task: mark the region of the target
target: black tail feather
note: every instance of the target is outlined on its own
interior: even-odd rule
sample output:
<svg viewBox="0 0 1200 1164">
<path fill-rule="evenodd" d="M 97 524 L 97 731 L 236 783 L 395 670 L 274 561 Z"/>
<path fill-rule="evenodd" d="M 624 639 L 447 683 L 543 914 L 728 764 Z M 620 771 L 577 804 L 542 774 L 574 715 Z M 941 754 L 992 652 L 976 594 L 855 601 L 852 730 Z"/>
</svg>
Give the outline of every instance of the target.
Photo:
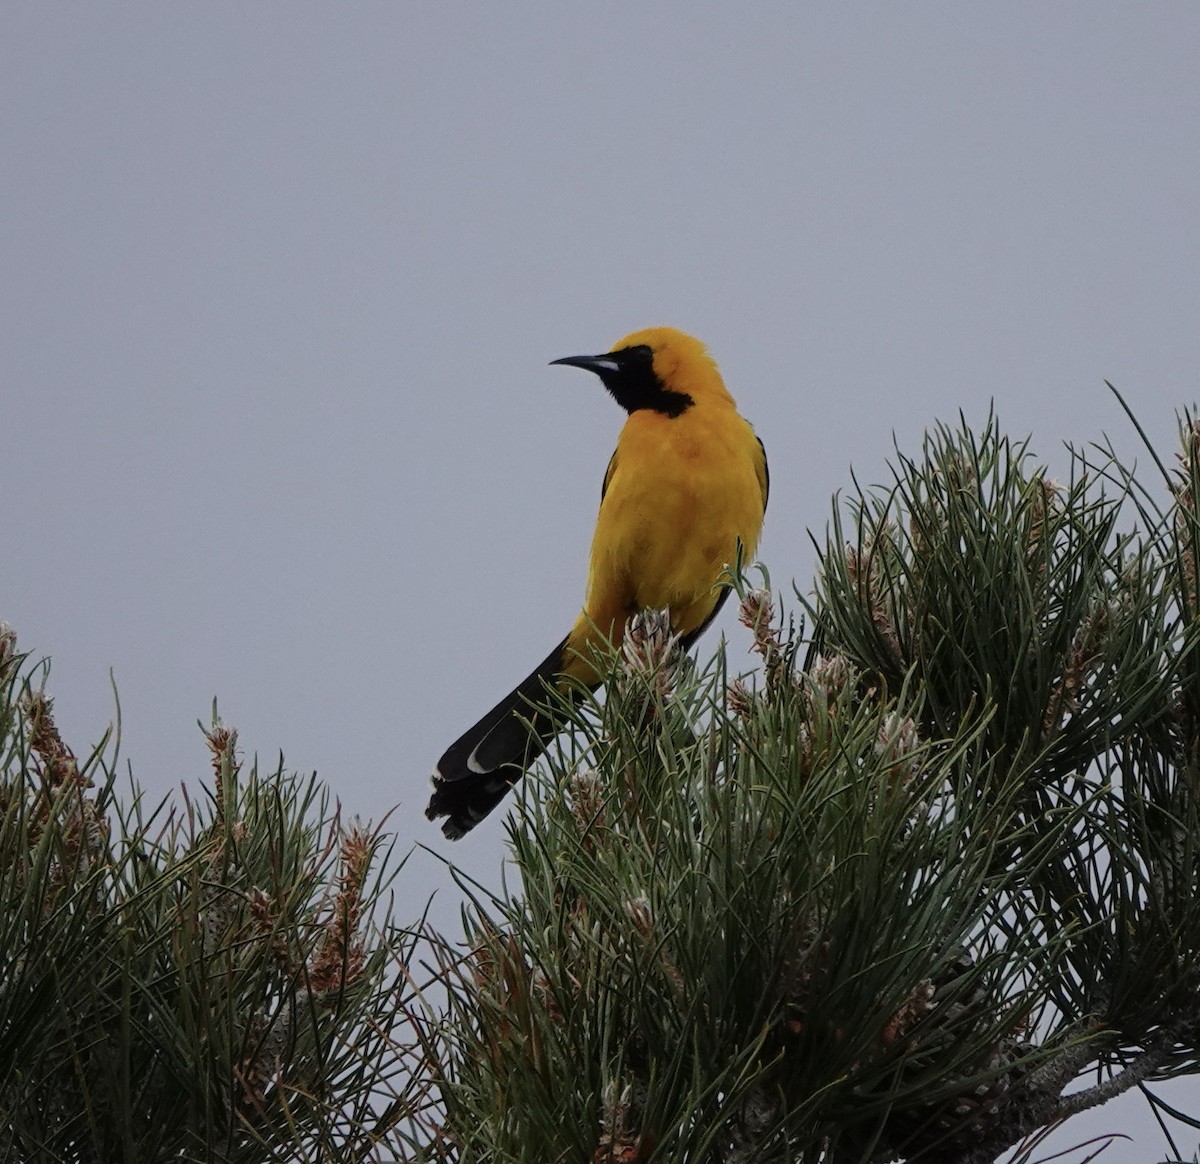
<svg viewBox="0 0 1200 1164">
<path fill-rule="evenodd" d="M 449 747 L 438 762 L 433 777 L 434 791 L 425 814 L 431 820 L 446 816 L 442 829 L 447 838 L 458 840 L 484 819 L 556 736 L 559 724 L 537 706 L 546 700 L 548 685 L 552 685 L 562 670 L 565 638 L 522 683 Z"/>
</svg>

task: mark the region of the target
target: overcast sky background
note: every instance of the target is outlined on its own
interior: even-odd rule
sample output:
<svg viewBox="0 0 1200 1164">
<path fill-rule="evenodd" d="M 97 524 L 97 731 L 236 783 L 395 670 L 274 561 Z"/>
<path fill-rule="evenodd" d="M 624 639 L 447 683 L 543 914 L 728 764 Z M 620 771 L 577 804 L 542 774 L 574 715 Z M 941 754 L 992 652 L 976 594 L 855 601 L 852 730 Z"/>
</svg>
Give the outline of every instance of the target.
<svg viewBox="0 0 1200 1164">
<path fill-rule="evenodd" d="M 1101 380 L 1122 388 L 1155 441 L 1171 446 L 1175 410 L 1200 396 L 1200 4 L 760 4 L 61 3 L 9 0 L 0 19 L 0 485 L 6 505 L 0 608 L 26 649 L 53 657 L 52 689 L 66 737 L 82 753 L 114 717 L 109 668 L 121 692 L 125 758 L 156 795 L 208 772 L 198 728 L 215 695 L 248 752 L 323 776 L 350 812 L 377 819 L 391 807 L 401 849 L 420 839 L 491 880 L 504 852 L 500 813 L 453 850 L 423 818 L 429 768 L 444 746 L 542 658 L 577 613 L 601 476 L 623 416 L 597 383 L 549 359 L 601 349 L 641 325 L 672 322 L 704 338 L 771 454 L 772 500 L 761 551 L 777 585 L 812 578 L 807 528 L 823 529 L 835 490 L 883 478 L 894 438 L 909 452 L 935 419 L 982 422 L 993 399 L 1005 427 L 1063 468 L 1062 442 L 1110 437 L 1132 457 L 1139 444 Z M 1100 1130 L 1135 1131 L 1139 1150 L 1116 1147 L 1106 1159 L 1158 1159 L 1165 1147 L 1141 1101 L 1128 1101 L 1060 1133 L 1060 1147 Z M 443 920 L 458 906 L 442 866 L 427 855 L 405 873 L 413 908 L 439 885 Z M 1168 1093 L 1200 1108 L 1200 1084 Z M 735 662 L 746 637 L 726 619 Z"/>
</svg>

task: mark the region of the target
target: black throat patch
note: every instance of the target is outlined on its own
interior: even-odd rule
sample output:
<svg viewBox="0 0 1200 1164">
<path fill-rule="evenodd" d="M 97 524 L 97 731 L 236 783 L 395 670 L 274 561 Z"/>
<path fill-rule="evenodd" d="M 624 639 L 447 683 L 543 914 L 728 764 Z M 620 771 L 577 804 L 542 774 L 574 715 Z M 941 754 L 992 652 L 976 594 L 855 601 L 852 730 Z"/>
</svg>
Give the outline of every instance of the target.
<svg viewBox="0 0 1200 1164">
<path fill-rule="evenodd" d="M 690 394 L 667 389 L 654 371 L 652 349 L 644 344 L 609 353 L 616 367 L 599 369 L 597 373 L 607 389 L 621 407 L 631 414 L 640 410 L 653 410 L 675 419 L 695 404 Z"/>
</svg>

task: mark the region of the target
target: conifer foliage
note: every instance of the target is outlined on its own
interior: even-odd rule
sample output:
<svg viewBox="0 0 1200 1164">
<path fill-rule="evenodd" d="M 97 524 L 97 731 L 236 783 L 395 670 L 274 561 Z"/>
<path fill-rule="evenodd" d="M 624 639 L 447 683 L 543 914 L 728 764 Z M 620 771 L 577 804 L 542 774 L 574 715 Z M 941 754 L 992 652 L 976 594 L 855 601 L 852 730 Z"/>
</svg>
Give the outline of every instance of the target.
<svg viewBox="0 0 1200 1164">
<path fill-rule="evenodd" d="M 741 585 L 742 614 L 762 663 L 757 679 L 727 675 L 724 654 L 699 673 L 680 655 L 662 618 L 643 615 L 613 665 L 606 701 L 592 704 L 524 796 L 510 836 L 521 889 L 498 897 L 472 892 L 466 952 L 443 943 L 441 972 L 452 988 L 440 1059 L 442 1157 L 461 1161 L 714 1162 L 990 1161 L 1044 1129 L 1132 1087 L 1197 1070 L 1200 1027 L 1200 799 L 1197 795 L 1200 700 L 1196 580 L 1200 525 L 1200 429 L 1187 417 L 1179 466 L 1150 489 L 1099 448 L 1072 452 L 1070 479 L 1058 484 L 990 420 L 982 431 L 937 429 L 917 459 L 898 457 L 893 484 L 839 502 L 820 553 L 820 578 L 805 606 L 811 637 L 775 614 L 771 593 Z"/>
<path fill-rule="evenodd" d="M 389 925 L 387 884 L 404 873 L 377 831 L 343 823 L 315 781 L 241 770 L 234 734 L 213 717 L 210 791 L 156 811 L 118 788 L 113 740 L 79 761 L 58 734 L 42 671 L 17 654 L 12 632 L 0 631 L 0 1161 L 427 1162 L 431 1164 L 987 1164 L 1013 1149 L 1028 1162 L 1043 1131 L 1132 1088 L 1200 1071 L 1200 423 L 1185 415 L 1178 459 L 1139 479 L 1102 446 L 1069 451 L 1069 474 L 1059 483 L 996 425 L 935 429 L 917 457 L 897 456 L 890 484 L 839 498 L 820 546 L 817 583 L 786 611 L 769 587 L 732 574 L 756 665 L 731 669 L 723 646 L 701 667 L 681 651 L 662 612 L 639 614 L 608 666 L 604 697 L 546 694 L 564 732 L 520 788 L 510 826 L 511 888 L 492 894 L 451 868 L 464 894 L 464 937 Z"/>
<path fill-rule="evenodd" d="M 149 812 L 135 789 L 122 796 L 111 737 L 80 762 L 60 735 L 45 688 L 46 672 L 17 654 L 12 630 L 0 626 L 0 1160 L 7 1164 L 152 1164 L 171 1160 L 242 1164 L 366 1159 L 416 1102 L 419 1073 L 405 1074 L 400 1029 L 405 999 L 395 960 L 406 948 L 375 925 L 386 883 L 379 832 L 343 822 L 313 779 L 241 770 L 235 733 L 217 719 L 206 735 L 212 762 L 211 790 L 202 800 Z"/>
</svg>

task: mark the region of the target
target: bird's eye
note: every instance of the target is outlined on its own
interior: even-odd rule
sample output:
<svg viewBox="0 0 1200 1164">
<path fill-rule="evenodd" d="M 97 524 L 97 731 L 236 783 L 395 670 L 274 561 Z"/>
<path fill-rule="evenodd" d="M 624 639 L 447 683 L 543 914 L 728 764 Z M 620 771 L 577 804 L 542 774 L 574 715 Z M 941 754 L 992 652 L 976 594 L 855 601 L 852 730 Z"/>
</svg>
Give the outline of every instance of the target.
<svg viewBox="0 0 1200 1164">
<path fill-rule="evenodd" d="M 625 363 L 633 366 L 642 365 L 648 366 L 653 364 L 653 349 L 647 345 L 636 345 L 623 349 L 622 354 Z"/>
</svg>

